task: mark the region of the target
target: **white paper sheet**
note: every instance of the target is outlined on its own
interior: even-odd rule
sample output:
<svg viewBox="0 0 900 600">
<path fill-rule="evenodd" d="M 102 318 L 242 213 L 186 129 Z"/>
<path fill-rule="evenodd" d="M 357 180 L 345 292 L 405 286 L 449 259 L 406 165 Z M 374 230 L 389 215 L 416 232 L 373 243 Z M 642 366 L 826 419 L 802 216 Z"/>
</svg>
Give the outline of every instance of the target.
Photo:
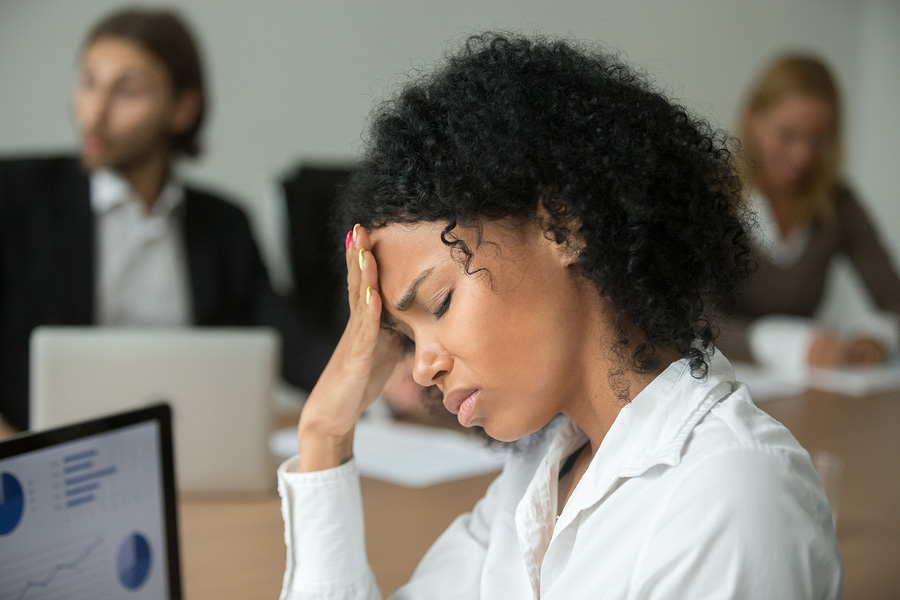
<svg viewBox="0 0 900 600">
<path fill-rule="evenodd" d="M 747 384 L 754 400 L 758 402 L 797 394 L 807 388 L 818 389 L 858 397 L 893 390 L 900 389 L 900 362 L 893 360 L 885 365 L 870 367 L 848 367 L 837 369 L 826 369 L 812 368 L 792 372 L 774 369 L 768 369 L 742 363 L 733 363 L 737 380 Z"/>
<path fill-rule="evenodd" d="M 422 487 L 499 471 L 502 467 L 506 454 L 504 450 L 489 447 L 482 441 L 456 431 L 399 422 L 381 418 L 359 420 L 354 436 L 354 453 L 360 473 L 365 476 L 408 487 Z M 286 459 L 298 453 L 296 428 L 275 431 L 270 439 L 270 449 L 278 458 Z"/>
</svg>

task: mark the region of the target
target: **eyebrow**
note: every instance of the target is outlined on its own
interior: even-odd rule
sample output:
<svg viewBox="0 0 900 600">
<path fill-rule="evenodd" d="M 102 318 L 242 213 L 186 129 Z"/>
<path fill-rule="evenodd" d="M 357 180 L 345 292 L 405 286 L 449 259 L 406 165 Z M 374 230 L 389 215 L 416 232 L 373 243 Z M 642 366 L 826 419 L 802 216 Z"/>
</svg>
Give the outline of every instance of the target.
<svg viewBox="0 0 900 600">
<path fill-rule="evenodd" d="M 403 312 L 407 311 L 412 305 L 415 300 L 416 295 L 420 286 L 434 271 L 434 267 L 431 267 L 422 272 L 409 287 L 402 296 L 395 306 L 398 311 Z"/>
</svg>

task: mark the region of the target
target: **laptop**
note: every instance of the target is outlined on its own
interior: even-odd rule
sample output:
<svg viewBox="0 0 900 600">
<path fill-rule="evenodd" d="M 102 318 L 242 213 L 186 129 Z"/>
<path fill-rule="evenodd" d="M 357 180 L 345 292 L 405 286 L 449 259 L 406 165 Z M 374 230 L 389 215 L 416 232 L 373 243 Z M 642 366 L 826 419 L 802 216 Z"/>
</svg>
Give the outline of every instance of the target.
<svg viewBox="0 0 900 600">
<path fill-rule="evenodd" d="M 23 433 L 0 442 L 0 598 L 7 600 L 27 600 L 41 598 L 65 598 L 71 600 L 114 598 L 181 599 L 175 483 L 169 406 L 158 404 L 141 409 L 37 433 Z"/>
<path fill-rule="evenodd" d="M 263 328 L 188 328 L 168 329 L 81 327 L 41 327 L 32 332 L 30 414 L 32 429 L 41 430 L 165 400 L 172 407 L 175 456 L 180 491 L 190 493 L 270 493 L 275 489 L 274 462 L 267 445 L 272 426 L 272 401 L 279 371 L 280 340 L 274 330 Z"/>
</svg>

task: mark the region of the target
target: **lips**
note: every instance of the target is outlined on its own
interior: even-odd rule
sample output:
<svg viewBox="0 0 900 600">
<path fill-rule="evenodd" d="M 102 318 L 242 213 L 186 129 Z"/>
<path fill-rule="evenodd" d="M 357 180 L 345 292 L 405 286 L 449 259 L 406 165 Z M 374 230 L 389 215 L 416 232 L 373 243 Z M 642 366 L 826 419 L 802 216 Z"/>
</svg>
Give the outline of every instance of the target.
<svg viewBox="0 0 900 600">
<path fill-rule="evenodd" d="M 463 389 L 453 390 L 445 394 L 443 402 L 446 409 L 451 413 L 458 416 L 458 420 L 462 426 L 467 427 L 472 420 L 476 403 L 478 398 L 478 388 Z"/>
<path fill-rule="evenodd" d="M 93 155 L 99 154 L 105 149 L 108 144 L 105 138 L 96 134 L 86 134 L 83 139 L 83 148 L 86 154 Z"/>
</svg>

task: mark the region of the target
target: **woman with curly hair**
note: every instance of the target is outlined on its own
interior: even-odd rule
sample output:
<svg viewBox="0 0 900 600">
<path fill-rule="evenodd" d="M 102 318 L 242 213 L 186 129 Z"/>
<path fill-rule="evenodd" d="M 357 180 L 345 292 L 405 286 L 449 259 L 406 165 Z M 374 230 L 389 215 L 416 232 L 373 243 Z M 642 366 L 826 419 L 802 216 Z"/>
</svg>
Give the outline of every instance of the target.
<svg viewBox="0 0 900 600">
<path fill-rule="evenodd" d="M 734 210 L 740 186 L 722 136 L 669 100 L 615 58 L 570 42 L 486 34 L 473 38 L 441 68 L 411 83 L 375 113 L 362 164 L 342 202 L 351 316 L 340 343 L 303 409 L 298 429 L 300 454 L 278 469 L 289 556 L 282 598 L 377 598 L 379 594 L 365 556 L 358 475 L 352 453 L 354 423 L 377 395 L 401 352 L 414 351 L 413 377 L 420 385 L 440 388 L 444 405 L 465 426 L 479 426 L 496 441 L 524 440 L 473 512 L 458 518 L 433 546 L 397 598 L 838 598 L 842 569 L 829 506 L 808 455 L 782 426 L 756 409 L 725 358 L 714 350 L 710 311 L 727 309 L 735 282 L 749 270 L 742 221 Z"/>
<path fill-rule="evenodd" d="M 740 129 L 744 160 L 740 165 L 762 227 L 754 230 L 753 257 L 760 269 L 740 292 L 733 317 L 725 322 L 718 345 L 730 358 L 797 369 L 806 366 L 833 367 L 845 364 L 885 362 L 887 351 L 899 349 L 900 279 L 868 216 L 851 191 L 839 178 L 842 149 L 841 102 L 837 85 L 828 67 L 817 58 L 806 55 L 785 55 L 769 64 L 749 94 Z M 822 303 L 829 269 L 838 255 L 849 257 L 882 315 L 844 325 L 845 332 L 827 328 L 813 317 Z"/>
</svg>

